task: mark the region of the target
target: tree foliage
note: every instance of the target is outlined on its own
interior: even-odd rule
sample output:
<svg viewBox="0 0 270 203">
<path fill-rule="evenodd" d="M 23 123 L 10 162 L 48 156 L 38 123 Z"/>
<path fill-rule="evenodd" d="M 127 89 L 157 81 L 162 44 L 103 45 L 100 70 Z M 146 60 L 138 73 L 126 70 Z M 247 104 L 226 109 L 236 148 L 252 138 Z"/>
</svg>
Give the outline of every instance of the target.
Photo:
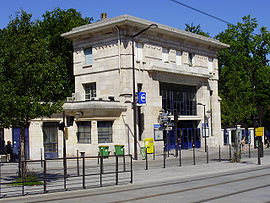
<svg viewBox="0 0 270 203">
<path fill-rule="evenodd" d="M 71 79 L 72 61 L 72 45 L 69 41 L 60 37 L 61 34 L 77 26 L 90 23 L 90 18 L 82 18 L 80 14 L 73 9 L 66 10 L 56 9 L 51 12 L 46 12 L 41 20 L 32 21 L 32 15 L 22 10 L 18 12 L 15 18 L 10 21 L 6 28 L 0 31 L 0 118 L 1 125 L 4 127 L 18 127 L 25 128 L 30 120 L 38 117 L 49 116 L 60 110 L 65 97 L 71 93 L 72 87 Z"/>
<path fill-rule="evenodd" d="M 230 126 L 238 124 L 252 127 L 253 119 L 258 118 L 260 124 L 267 122 L 268 107 L 270 106 L 270 71 L 269 62 L 267 57 L 270 50 L 270 35 L 266 28 L 264 27 L 258 29 L 258 25 L 256 19 L 247 16 L 243 18 L 243 22 L 240 22 L 235 25 L 228 25 L 227 29 L 216 36 L 217 39 L 231 46 L 229 48 L 219 51 L 218 55 L 220 71 L 219 92 L 222 99 L 221 105 L 222 111 L 222 122 L 223 126 Z"/>
<path fill-rule="evenodd" d="M 192 22 L 189 26 L 189 24 L 185 24 L 186 28 L 185 26 L 185 31 L 191 32 L 197 34 L 207 37 L 210 37 L 210 34 L 206 32 L 202 31 L 201 26 L 199 25 L 195 26 Z"/>
</svg>

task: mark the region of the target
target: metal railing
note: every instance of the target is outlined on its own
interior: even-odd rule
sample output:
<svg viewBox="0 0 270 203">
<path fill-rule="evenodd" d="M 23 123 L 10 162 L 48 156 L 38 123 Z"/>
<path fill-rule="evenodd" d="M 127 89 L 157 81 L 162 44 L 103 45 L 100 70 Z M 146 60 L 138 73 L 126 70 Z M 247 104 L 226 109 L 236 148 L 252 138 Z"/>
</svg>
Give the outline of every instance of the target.
<svg viewBox="0 0 270 203">
<path fill-rule="evenodd" d="M 132 155 L 116 156 L 114 155 L 106 157 L 94 156 L 85 156 L 83 152 L 80 157 L 70 157 L 65 160 L 63 158 L 39 160 L 30 160 L 26 161 L 27 169 L 25 173 L 23 173 L 22 177 L 19 177 L 18 168 L 19 163 L 5 162 L 0 163 L 0 198 L 44 193 L 91 188 L 122 184 L 133 183 Z M 67 162 L 65 169 L 63 162 Z"/>
</svg>

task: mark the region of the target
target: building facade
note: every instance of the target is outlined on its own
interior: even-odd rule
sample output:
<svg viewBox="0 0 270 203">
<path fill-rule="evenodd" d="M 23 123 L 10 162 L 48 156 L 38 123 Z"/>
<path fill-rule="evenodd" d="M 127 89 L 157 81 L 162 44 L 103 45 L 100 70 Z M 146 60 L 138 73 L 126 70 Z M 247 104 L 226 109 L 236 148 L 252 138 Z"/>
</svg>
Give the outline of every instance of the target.
<svg viewBox="0 0 270 203">
<path fill-rule="evenodd" d="M 182 138 L 181 142 L 187 144 L 182 148 L 189 148 L 188 144 L 192 139 L 198 141 L 198 147 L 204 146 L 203 138 L 206 133 L 208 145 L 216 145 L 223 144 L 223 136 L 221 132 L 220 103 L 218 93 L 218 68 L 217 51 L 229 46 L 216 40 L 156 23 L 157 27 L 151 27 L 143 32 L 140 32 L 150 26 L 153 22 L 127 15 L 102 20 L 94 23 L 75 28 L 61 36 L 72 40 L 74 49 L 73 53 L 75 85 L 75 91 L 63 106 L 65 115 L 74 117 L 74 124 L 67 127 L 66 134 L 67 156 L 75 156 L 77 151 L 85 151 L 88 156 L 97 154 L 99 145 L 108 145 L 113 154 L 114 144 L 124 144 L 126 153 L 134 154 L 134 123 L 136 123 L 136 135 L 138 142 L 138 152 L 145 138 L 155 138 L 156 152 L 162 152 L 164 143 L 174 146 L 178 136 Z M 37 119 L 32 122 L 29 129 L 29 136 L 30 158 L 35 159 L 44 153 L 48 157 L 62 156 L 62 149 L 63 137 L 62 133 L 58 128 L 58 124 L 62 119 L 62 115 L 56 115 L 49 119 Z M 175 112 L 177 112 L 177 131 L 172 130 L 165 133 L 160 130 L 159 119 L 161 108 L 172 121 L 176 118 Z M 136 104 L 134 117 L 133 84 L 143 104 Z M 132 53 L 134 47 L 134 59 Z"/>
</svg>

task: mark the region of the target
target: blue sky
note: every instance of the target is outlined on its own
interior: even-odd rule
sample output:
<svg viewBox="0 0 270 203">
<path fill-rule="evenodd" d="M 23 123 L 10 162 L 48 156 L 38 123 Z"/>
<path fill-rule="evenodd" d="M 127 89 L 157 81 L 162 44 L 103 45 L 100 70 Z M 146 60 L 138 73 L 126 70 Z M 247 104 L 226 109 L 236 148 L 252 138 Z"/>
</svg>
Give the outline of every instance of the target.
<svg viewBox="0 0 270 203">
<path fill-rule="evenodd" d="M 45 11 L 50 11 L 57 7 L 63 9 L 74 8 L 78 11 L 81 12 L 84 17 L 93 17 L 94 21 L 99 20 L 101 12 L 106 12 L 109 18 L 124 14 L 128 14 L 181 29 L 184 29 L 186 23 L 190 24 L 193 23 L 196 25 L 200 24 L 204 32 L 209 32 L 213 36 L 227 28 L 226 24 L 174 3 L 169 0 L 2 0 L 0 10 L 0 28 L 4 28 L 7 24 L 9 22 L 10 16 L 15 16 L 16 11 L 23 9 L 29 13 L 32 13 L 34 19 L 40 19 L 42 15 Z M 184 3 L 234 24 L 240 21 L 242 17 L 249 14 L 253 17 L 257 19 L 260 26 L 266 26 L 270 31 L 270 14 L 269 10 L 270 2 L 269 0 L 199 0 L 178 0 Z"/>
</svg>

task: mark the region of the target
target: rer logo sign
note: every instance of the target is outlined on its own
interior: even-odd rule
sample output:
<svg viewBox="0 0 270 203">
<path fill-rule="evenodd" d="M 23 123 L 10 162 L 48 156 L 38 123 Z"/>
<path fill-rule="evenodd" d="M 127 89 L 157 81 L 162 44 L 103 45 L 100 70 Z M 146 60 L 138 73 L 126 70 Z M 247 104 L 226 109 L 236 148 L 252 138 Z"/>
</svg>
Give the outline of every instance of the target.
<svg viewBox="0 0 270 203">
<path fill-rule="evenodd" d="M 138 98 L 137 103 L 142 104 L 146 104 L 146 92 L 138 92 L 137 94 Z"/>
</svg>

